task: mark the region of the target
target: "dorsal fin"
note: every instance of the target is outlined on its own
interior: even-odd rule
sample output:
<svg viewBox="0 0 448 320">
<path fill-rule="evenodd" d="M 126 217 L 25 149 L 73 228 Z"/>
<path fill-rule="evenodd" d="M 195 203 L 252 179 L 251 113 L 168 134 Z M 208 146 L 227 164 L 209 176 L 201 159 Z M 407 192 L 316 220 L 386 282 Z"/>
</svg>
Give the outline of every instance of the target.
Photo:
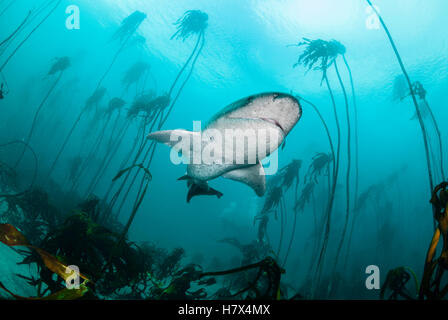
<svg viewBox="0 0 448 320">
<path fill-rule="evenodd" d="M 266 180 L 263 167 L 260 162 L 258 164 L 230 171 L 222 175 L 222 177 L 236 181 L 241 182 L 251 187 L 255 192 L 260 197 L 264 195 L 266 191 Z"/>
</svg>

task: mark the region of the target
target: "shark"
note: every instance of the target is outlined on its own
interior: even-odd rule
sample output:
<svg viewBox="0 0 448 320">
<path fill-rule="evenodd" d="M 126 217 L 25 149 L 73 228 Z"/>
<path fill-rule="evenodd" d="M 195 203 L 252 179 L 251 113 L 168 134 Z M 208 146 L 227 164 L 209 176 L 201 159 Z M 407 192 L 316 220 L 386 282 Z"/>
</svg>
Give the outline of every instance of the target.
<svg viewBox="0 0 448 320">
<path fill-rule="evenodd" d="M 290 94 L 275 92 L 267 92 L 246 97 L 228 105 L 209 120 L 202 131 L 189 131 L 181 129 L 159 131 L 151 133 L 146 137 L 150 140 L 170 146 L 172 150 L 186 160 L 187 167 L 186 174 L 177 180 L 186 180 L 188 188 L 187 202 L 197 195 L 206 195 L 222 197 L 223 193 L 210 187 L 208 182 L 219 177 L 243 183 L 253 189 L 257 196 L 262 197 L 266 191 L 266 176 L 262 161 L 269 156 L 281 146 L 285 147 L 285 139 L 301 118 L 302 110 L 299 100 Z"/>
</svg>

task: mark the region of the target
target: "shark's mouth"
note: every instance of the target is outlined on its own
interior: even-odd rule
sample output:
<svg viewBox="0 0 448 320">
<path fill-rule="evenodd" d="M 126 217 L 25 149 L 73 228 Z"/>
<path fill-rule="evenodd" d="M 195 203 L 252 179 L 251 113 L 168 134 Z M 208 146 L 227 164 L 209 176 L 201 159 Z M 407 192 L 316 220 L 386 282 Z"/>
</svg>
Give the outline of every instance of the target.
<svg viewBox="0 0 448 320">
<path fill-rule="evenodd" d="M 286 135 L 286 133 L 284 129 L 280 123 L 276 120 L 271 118 L 260 118 L 260 119 L 268 122 L 273 124 L 279 128 L 282 132 L 285 137 Z"/>
<path fill-rule="evenodd" d="M 271 118 L 257 117 L 246 117 L 242 118 L 238 117 L 230 117 L 228 118 L 237 119 L 241 119 L 260 120 L 268 122 L 274 125 L 280 129 L 284 136 L 286 136 L 287 135 L 285 130 L 280 123 L 276 120 Z"/>
</svg>

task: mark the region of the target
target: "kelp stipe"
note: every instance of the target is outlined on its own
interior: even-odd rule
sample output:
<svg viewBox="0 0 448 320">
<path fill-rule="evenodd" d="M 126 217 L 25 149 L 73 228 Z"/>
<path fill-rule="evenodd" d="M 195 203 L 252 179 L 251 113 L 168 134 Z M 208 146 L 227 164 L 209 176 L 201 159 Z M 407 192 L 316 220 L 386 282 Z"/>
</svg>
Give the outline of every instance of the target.
<svg viewBox="0 0 448 320">
<path fill-rule="evenodd" d="M 379 19 L 381 24 L 385 31 L 398 61 L 401 69 L 408 85 L 412 98 L 416 111 L 419 121 L 420 126 L 422 133 L 425 150 L 426 161 L 427 165 L 428 175 L 430 189 L 431 191 L 434 187 L 433 175 L 430 162 L 430 153 L 427 136 L 426 129 L 421 115 L 416 97 L 413 89 L 411 80 L 406 70 L 403 62 L 393 39 L 382 17 L 377 10 L 370 0 L 366 0 L 368 4 L 376 14 Z"/>
<path fill-rule="evenodd" d="M 151 125 L 151 131 L 153 126 L 158 130 L 160 130 L 168 118 L 173 109 L 185 86 L 192 74 L 195 65 L 201 53 L 205 43 L 205 31 L 208 25 L 208 15 L 198 10 L 191 10 L 184 13 L 186 14 L 174 24 L 178 26 L 176 32 L 171 38 L 179 38 L 184 41 L 192 35 L 197 35 L 197 41 L 191 54 L 177 75 L 167 94 L 170 103 L 165 115 L 165 108 L 159 111 L 154 119 L 154 121 Z M 127 225 L 131 225 L 142 202 L 147 189 L 149 181 L 143 176 L 139 185 L 137 195 L 133 205 L 133 212 L 129 217 Z M 148 142 L 145 139 L 141 144 L 133 161 L 133 165 L 139 162 L 140 155 L 143 154 L 143 159 L 147 159 L 145 166 L 149 168 L 153 158 L 156 148 L 156 143 L 151 143 L 144 154 L 143 152 Z M 136 172 L 124 195 L 118 210 L 118 215 L 123 206 L 137 177 L 138 172 Z M 130 173 L 130 171 L 126 176 L 122 185 L 113 196 L 110 206 L 112 209 L 121 193 Z M 175 88 L 182 75 L 191 62 L 190 70 L 174 96 Z M 155 125 L 157 120 L 160 121 Z"/>
<path fill-rule="evenodd" d="M 53 84 L 49 89 L 47 93 L 36 110 L 33 119 L 31 126 L 25 141 L 28 144 L 30 144 L 35 129 L 38 121 L 38 118 L 45 104 L 52 93 L 59 83 L 66 69 L 70 67 L 71 63 L 69 57 L 61 57 L 59 58 L 55 58 L 55 61 L 48 72 L 47 76 L 53 76 L 57 74 L 56 78 Z M 16 169 L 22 159 L 25 152 L 25 148 L 24 148 L 15 165 Z"/>
<path fill-rule="evenodd" d="M 111 62 L 104 73 L 101 77 L 94 91 L 93 96 L 100 89 L 104 80 L 111 70 L 113 66 L 117 60 L 120 54 L 126 46 L 131 38 L 135 33 L 140 25 L 146 18 L 146 14 L 139 11 L 136 11 L 123 20 L 121 26 L 114 35 L 111 39 L 120 39 L 121 45 L 118 50 L 115 54 Z M 77 118 L 68 133 L 53 162 L 51 166 L 49 172 L 50 176 L 54 170 L 59 159 L 66 147 L 81 119 L 85 112 L 90 110 L 86 102 L 86 106 L 82 108 Z"/>
</svg>

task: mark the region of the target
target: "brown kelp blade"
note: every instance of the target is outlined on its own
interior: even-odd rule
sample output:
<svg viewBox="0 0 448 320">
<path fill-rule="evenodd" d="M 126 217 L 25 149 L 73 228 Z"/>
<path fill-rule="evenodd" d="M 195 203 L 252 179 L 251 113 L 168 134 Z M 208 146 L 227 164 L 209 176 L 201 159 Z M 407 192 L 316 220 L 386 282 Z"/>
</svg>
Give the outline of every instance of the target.
<svg viewBox="0 0 448 320">
<path fill-rule="evenodd" d="M 31 246 L 27 246 L 34 249 L 35 249 L 41 257 L 46 267 L 54 273 L 55 273 L 65 280 L 66 280 L 71 277 L 74 272 L 76 273 L 76 270 L 71 269 L 70 267 L 60 262 L 57 258 L 45 251 L 36 247 Z M 77 275 L 85 280 L 89 280 L 87 277 L 80 273 Z"/>
<path fill-rule="evenodd" d="M 56 257 L 41 249 L 30 245 L 24 235 L 12 225 L 8 224 L 0 224 L 0 242 L 1 242 L 9 246 L 24 246 L 35 250 L 39 254 L 47 268 L 61 277 L 65 281 L 71 277 L 74 272 L 77 273 L 77 271 L 59 261 Z M 16 295 L 11 292 L 0 283 L 0 288 L 11 294 L 14 297 L 18 299 L 77 299 L 86 293 L 88 289 L 84 284 L 80 285 L 79 289 L 64 289 L 44 298 L 26 298 Z M 90 279 L 78 272 L 78 276 L 82 278 L 87 282 Z"/>
<path fill-rule="evenodd" d="M 43 300 L 75 300 L 80 298 L 84 296 L 89 290 L 89 288 L 84 284 L 86 283 L 81 283 L 83 284 L 80 284 L 78 289 L 71 289 L 65 288 L 55 293 L 50 295 L 43 298 L 38 298 L 36 299 Z"/>
<path fill-rule="evenodd" d="M 5 244 L 9 246 L 29 246 L 28 242 L 24 236 L 13 226 L 9 224 L 0 224 L 0 241 Z"/>
</svg>

